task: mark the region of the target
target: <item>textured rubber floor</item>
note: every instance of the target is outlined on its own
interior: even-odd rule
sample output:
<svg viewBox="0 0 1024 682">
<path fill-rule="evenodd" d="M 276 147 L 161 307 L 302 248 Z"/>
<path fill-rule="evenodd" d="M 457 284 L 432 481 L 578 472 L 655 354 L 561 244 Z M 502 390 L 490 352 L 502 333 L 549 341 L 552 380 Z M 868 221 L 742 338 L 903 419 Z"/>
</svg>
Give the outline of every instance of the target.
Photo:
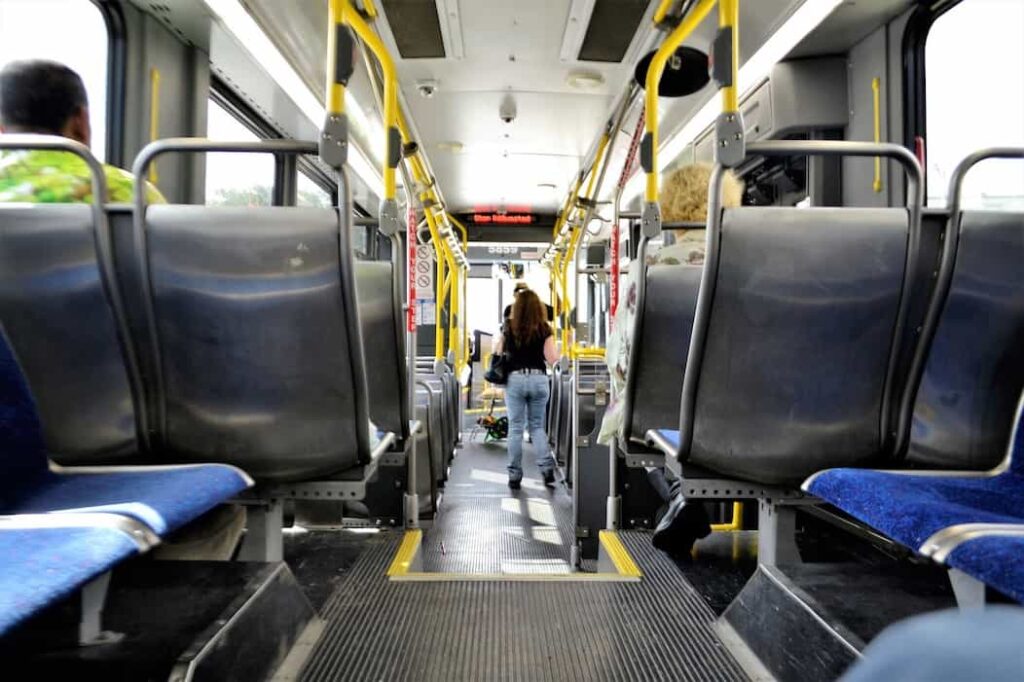
<svg viewBox="0 0 1024 682">
<path fill-rule="evenodd" d="M 439 516 L 434 525 L 424 533 L 421 553 L 424 572 L 462 573 L 569 573 L 570 548 L 574 540 L 572 517 L 572 501 L 564 485 L 559 482 L 553 490 L 544 486 L 534 460 L 532 446 L 526 445 L 524 455 L 524 477 L 520 491 L 512 491 L 507 487 L 506 450 L 504 443 L 468 442 L 459 452 L 452 465 Z"/>
<path fill-rule="evenodd" d="M 620 535 L 645 574 L 639 583 L 511 582 L 462 582 L 394 583 L 383 575 L 402 537 L 397 531 L 373 538 L 322 612 L 328 627 L 303 671 L 302 679 L 312 682 L 350 680 L 474 680 L 547 681 L 578 680 L 741 680 L 746 678 L 711 630 L 714 614 L 669 560 L 651 548 L 647 537 L 633 532 Z"/>
</svg>

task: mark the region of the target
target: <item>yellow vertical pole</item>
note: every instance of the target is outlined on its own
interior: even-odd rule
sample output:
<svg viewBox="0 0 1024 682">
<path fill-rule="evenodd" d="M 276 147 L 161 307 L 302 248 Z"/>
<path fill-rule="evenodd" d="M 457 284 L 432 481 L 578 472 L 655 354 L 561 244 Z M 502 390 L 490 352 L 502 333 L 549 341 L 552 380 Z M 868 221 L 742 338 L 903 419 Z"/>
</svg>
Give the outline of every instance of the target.
<svg viewBox="0 0 1024 682">
<path fill-rule="evenodd" d="M 737 81 L 739 58 L 739 0 L 719 0 L 719 28 L 730 28 L 732 33 L 731 48 L 732 77 L 730 85 L 721 88 L 722 112 L 731 113 L 738 111 L 738 85 Z"/>
<path fill-rule="evenodd" d="M 159 124 L 160 92 L 161 76 L 160 71 L 156 68 L 150 69 L 150 124 L 149 137 L 151 142 L 156 141 L 159 137 Z M 151 162 L 148 177 L 148 181 L 155 185 L 158 181 L 157 161 L 155 159 Z"/>
</svg>

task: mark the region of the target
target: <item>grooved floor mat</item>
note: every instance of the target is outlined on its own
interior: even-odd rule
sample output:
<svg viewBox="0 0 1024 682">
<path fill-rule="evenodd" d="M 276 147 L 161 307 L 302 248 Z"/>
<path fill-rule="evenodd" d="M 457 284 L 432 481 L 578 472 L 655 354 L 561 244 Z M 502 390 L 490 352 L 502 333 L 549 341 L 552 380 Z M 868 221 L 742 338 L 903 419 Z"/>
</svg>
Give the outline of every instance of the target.
<svg viewBox="0 0 1024 682">
<path fill-rule="evenodd" d="M 544 486 L 530 444 L 525 444 L 523 461 L 524 477 L 520 491 L 512 491 L 507 487 L 506 450 L 504 443 L 468 442 L 459 452 L 452 465 L 438 518 L 433 527 L 425 531 L 421 551 L 423 571 L 435 573 L 568 573 L 571 547 L 574 540 L 571 497 L 561 480 L 552 490 Z"/>
<path fill-rule="evenodd" d="M 644 573 L 639 583 L 506 582 L 456 582 L 398 583 L 387 580 L 386 570 L 403 536 L 391 531 L 374 538 L 322 610 L 328 627 L 302 672 L 303 681 L 374 680 L 468 680 L 552 681 L 571 680 L 740 680 L 747 679 L 712 631 L 714 614 L 670 561 L 651 547 L 647 536 L 633 532 L 619 534 Z"/>
</svg>

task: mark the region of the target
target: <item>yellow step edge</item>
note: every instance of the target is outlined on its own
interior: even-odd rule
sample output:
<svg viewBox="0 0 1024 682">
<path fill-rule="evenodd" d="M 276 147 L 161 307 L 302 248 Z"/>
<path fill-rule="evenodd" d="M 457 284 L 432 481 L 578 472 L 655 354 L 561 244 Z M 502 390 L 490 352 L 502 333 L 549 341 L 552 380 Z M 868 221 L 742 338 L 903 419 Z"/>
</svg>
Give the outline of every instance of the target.
<svg viewBox="0 0 1024 682">
<path fill-rule="evenodd" d="M 390 576 L 391 582 L 574 582 L 578 583 L 587 582 L 601 583 L 614 582 L 637 582 L 641 579 L 637 576 L 623 575 L 616 573 L 558 573 L 554 574 L 538 573 L 485 573 L 479 574 L 453 573 L 410 572 L 399 575 Z"/>
<path fill-rule="evenodd" d="M 642 579 L 642 573 L 615 531 L 601 531 L 599 538 L 602 546 L 616 569 L 616 573 L 492 573 L 470 574 L 443 572 L 424 572 L 411 570 L 422 544 L 423 530 L 415 529 L 406 531 L 386 574 L 389 580 L 407 582 L 476 582 L 497 581 L 520 582 L 634 582 Z"/>
<path fill-rule="evenodd" d="M 386 575 L 393 578 L 401 576 L 407 575 L 419 549 L 422 539 L 422 530 L 416 529 L 406 531 L 398 550 L 392 562 L 387 571 Z"/>
<path fill-rule="evenodd" d="M 634 578 L 638 579 L 642 578 L 642 573 L 630 554 L 623 544 L 615 531 L 603 530 L 599 534 L 600 543 L 615 567 L 619 576 Z"/>
</svg>

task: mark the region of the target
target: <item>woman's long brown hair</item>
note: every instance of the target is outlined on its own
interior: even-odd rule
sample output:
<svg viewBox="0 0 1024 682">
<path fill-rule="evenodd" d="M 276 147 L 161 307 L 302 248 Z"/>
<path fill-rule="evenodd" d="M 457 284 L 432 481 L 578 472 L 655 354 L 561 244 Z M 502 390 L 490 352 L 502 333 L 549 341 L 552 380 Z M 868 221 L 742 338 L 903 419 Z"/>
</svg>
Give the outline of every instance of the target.
<svg viewBox="0 0 1024 682">
<path fill-rule="evenodd" d="M 511 334 L 516 346 L 523 347 L 538 339 L 544 339 L 552 333 L 547 321 L 547 316 L 545 307 L 535 292 L 531 290 L 523 290 L 516 296 L 511 315 Z"/>
</svg>

